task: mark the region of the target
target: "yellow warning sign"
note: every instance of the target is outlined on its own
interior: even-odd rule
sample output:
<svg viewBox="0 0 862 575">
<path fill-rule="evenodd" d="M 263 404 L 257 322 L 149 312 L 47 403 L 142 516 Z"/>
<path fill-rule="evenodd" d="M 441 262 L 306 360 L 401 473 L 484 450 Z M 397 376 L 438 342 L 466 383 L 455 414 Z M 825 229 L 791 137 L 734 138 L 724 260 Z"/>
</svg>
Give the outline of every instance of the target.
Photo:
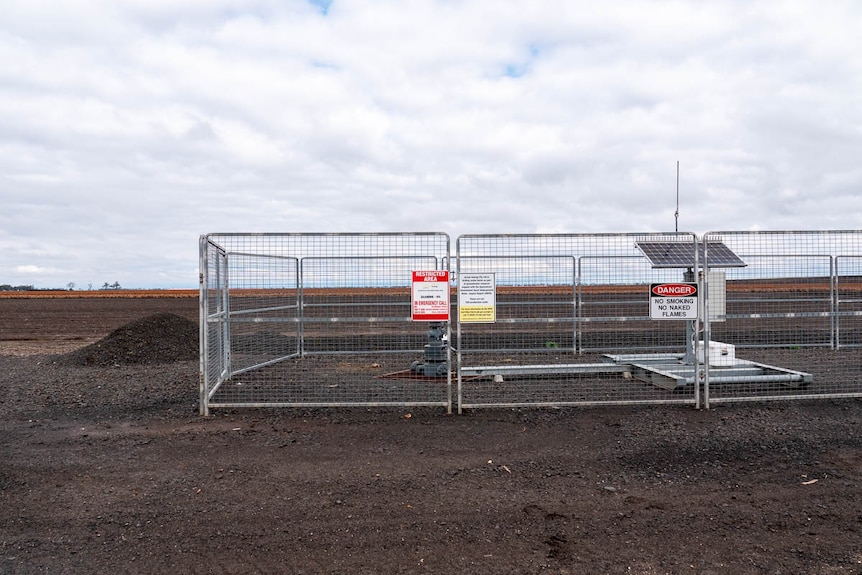
<svg viewBox="0 0 862 575">
<path fill-rule="evenodd" d="M 459 320 L 463 323 L 495 323 L 495 306 L 472 306 L 470 307 L 461 307 L 459 310 Z"/>
</svg>

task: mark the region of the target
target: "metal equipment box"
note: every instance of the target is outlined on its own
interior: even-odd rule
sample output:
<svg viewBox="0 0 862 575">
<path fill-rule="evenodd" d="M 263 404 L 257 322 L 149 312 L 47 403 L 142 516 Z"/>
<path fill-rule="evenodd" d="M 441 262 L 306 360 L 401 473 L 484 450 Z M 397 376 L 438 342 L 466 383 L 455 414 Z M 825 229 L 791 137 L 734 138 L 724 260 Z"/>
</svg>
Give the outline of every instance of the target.
<svg viewBox="0 0 862 575">
<path fill-rule="evenodd" d="M 715 366 L 720 367 L 725 366 L 734 366 L 736 362 L 735 353 L 735 346 L 731 344 L 714 341 L 709 341 L 707 346 L 708 352 L 708 362 L 710 366 Z M 706 363 L 707 359 L 704 353 L 704 342 L 698 342 L 697 347 L 697 358 L 700 363 Z"/>
</svg>

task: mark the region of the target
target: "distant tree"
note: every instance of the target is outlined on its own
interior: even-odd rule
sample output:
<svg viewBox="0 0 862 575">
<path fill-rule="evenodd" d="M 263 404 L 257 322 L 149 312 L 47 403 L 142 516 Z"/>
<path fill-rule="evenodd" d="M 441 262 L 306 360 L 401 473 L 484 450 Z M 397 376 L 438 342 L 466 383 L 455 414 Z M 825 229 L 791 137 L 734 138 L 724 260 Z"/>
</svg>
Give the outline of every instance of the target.
<svg viewBox="0 0 862 575">
<path fill-rule="evenodd" d="M 109 287 L 112 289 L 117 290 L 121 289 L 121 286 L 119 282 L 117 281 L 116 281 Z"/>
<path fill-rule="evenodd" d="M 74 282 L 68 282 L 66 285 L 66 286 L 69 291 L 73 291 L 75 289 L 76 285 L 76 283 Z"/>
<path fill-rule="evenodd" d="M 92 291 L 93 289 L 93 284 L 91 280 L 89 283 L 88 281 L 88 290 Z"/>
<path fill-rule="evenodd" d="M 110 289 L 110 285 L 106 282 L 105 282 L 100 289 L 105 290 L 106 290 Z"/>
</svg>

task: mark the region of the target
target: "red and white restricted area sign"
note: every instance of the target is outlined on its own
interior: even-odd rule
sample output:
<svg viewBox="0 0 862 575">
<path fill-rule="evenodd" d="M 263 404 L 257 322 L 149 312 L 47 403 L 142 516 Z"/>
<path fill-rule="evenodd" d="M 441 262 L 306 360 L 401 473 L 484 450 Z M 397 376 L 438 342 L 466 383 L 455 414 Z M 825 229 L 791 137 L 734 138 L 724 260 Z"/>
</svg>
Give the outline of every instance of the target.
<svg viewBox="0 0 862 575">
<path fill-rule="evenodd" d="M 428 271 L 412 271 L 412 321 L 449 321 L 450 307 L 449 298 L 450 292 L 448 271 L 432 270 Z"/>
</svg>

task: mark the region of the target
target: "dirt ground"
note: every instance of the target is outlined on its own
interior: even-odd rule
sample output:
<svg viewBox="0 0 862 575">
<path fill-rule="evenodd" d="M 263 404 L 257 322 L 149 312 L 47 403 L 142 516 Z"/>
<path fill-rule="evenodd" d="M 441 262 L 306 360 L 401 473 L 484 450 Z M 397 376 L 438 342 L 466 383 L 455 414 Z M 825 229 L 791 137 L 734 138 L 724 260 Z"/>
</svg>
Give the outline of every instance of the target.
<svg viewBox="0 0 862 575">
<path fill-rule="evenodd" d="M 156 573 L 613 574 L 862 574 L 862 400 L 723 404 L 709 411 L 667 406 L 580 409 L 478 410 L 455 416 L 431 409 L 271 410 L 217 411 L 209 419 L 198 416 L 197 301 L 195 297 L 0 299 L 0 574 Z"/>
</svg>

